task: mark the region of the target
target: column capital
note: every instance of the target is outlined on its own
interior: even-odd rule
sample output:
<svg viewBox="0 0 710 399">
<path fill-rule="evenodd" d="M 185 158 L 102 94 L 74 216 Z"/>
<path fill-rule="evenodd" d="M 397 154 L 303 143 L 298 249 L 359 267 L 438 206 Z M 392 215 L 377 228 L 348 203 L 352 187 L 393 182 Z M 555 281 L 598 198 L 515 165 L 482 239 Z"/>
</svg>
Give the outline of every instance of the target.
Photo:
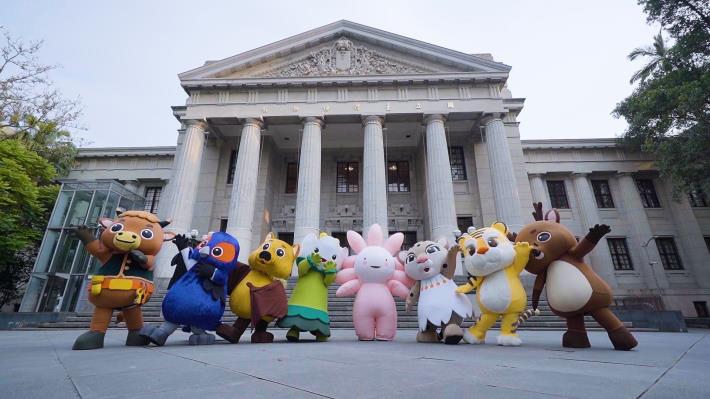
<svg viewBox="0 0 710 399">
<path fill-rule="evenodd" d="M 264 125 L 264 123 L 263 118 L 259 117 L 248 117 L 244 118 L 241 118 L 240 121 L 243 126 L 244 127 L 248 125 L 252 125 L 256 126 L 260 129 L 263 129 Z"/>
<path fill-rule="evenodd" d="M 193 127 L 197 128 L 203 131 L 207 131 L 207 124 L 205 120 L 199 119 L 185 119 L 187 120 L 182 120 L 182 122 L 185 126 L 186 128 Z"/>
<path fill-rule="evenodd" d="M 302 124 L 305 125 L 310 123 L 314 124 L 318 124 L 321 128 L 324 127 L 325 123 L 323 118 L 322 117 L 314 116 L 305 116 L 307 117 L 302 117 L 301 120 Z"/>
<path fill-rule="evenodd" d="M 633 172 L 618 172 L 617 175 L 619 177 L 629 177 L 634 178 L 634 176 Z"/>
<path fill-rule="evenodd" d="M 483 113 L 479 120 L 481 125 L 485 126 L 492 122 L 497 121 L 495 120 L 500 121 L 502 122 L 501 115 L 500 113 Z"/>
<path fill-rule="evenodd" d="M 542 179 L 543 178 L 545 174 L 543 173 L 528 173 L 528 177 L 531 178 L 538 178 Z"/>
<path fill-rule="evenodd" d="M 362 125 L 364 126 L 371 123 L 376 123 L 380 125 L 380 126 L 384 126 L 384 119 L 382 116 L 376 115 L 362 115 L 361 117 Z"/>
<path fill-rule="evenodd" d="M 442 114 L 425 114 L 424 117 L 424 124 L 427 125 L 432 122 L 436 121 L 440 121 L 443 123 L 447 122 L 446 121 L 446 116 Z"/>
<path fill-rule="evenodd" d="M 590 175 L 589 174 L 588 172 L 572 172 L 571 175 L 574 178 L 585 178 Z"/>
</svg>

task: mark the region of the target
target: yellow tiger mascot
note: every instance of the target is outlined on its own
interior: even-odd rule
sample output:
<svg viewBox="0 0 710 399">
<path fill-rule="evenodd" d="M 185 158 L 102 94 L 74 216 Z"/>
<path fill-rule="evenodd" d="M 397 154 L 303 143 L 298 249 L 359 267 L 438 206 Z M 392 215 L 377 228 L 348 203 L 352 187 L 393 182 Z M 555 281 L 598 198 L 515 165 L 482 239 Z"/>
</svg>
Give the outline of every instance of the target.
<svg viewBox="0 0 710 399">
<path fill-rule="evenodd" d="M 492 226 L 475 230 L 471 228 L 458 239 L 458 246 L 463 255 L 463 264 L 470 276 L 468 283 L 457 288 L 458 293 L 468 293 L 475 289 L 477 301 L 481 310 L 481 315 L 477 323 L 464 334 L 464 341 L 474 344 L 484 343 L 487 332 L 495 323 L 501 315 L 501 332 L 497 339 L 498 345 L 509 346 L 519 346 L 521 341 L 516 332 L 519 316 L 525 311 L 527 296 L 519 277 L 528 261 L 531 249 L 527 241 L 513 244 L 507 237 L 508 229 L 504 223 L 496 222 Z"/>
</svg>

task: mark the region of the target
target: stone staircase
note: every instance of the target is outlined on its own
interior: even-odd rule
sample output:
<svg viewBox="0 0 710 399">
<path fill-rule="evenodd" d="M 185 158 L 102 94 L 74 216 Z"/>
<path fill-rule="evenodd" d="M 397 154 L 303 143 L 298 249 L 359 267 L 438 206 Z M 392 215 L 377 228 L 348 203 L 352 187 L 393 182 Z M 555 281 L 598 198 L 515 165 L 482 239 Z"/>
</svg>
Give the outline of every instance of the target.
<svg viewBox="0 0 710 399">
<path fill-rule="evenodd" d="M 335 295 L 338 285 L 334 284 L 329 287 L 329 313 L 331 320 L 331 328 L 342 329 L 353 329 L 352 314 L 352 307 L 354 298 L 336 298 Z M 519 329 L 524 330 L 558 330 L 565 329 L 565 321 L 551 312 L 544 297 L 540 302 L 539 308 L 542 313 L 538 316 L 534 316 L 524 323 Z M 45 323 L 39 324 L 40 328 L 87 329 L 91 319 L 91 313 L 78 313 L 74 316 L 70 316 L 59 322 Z M 159 323 L 163 321 L 161 315 L 161 303 L 166 291 L 160 291 L 155 293 L 143 307 L 144 319 L 146 323 Z M 396 299 L 398 314 L 398 329 L 418 329 L 416 306 L 410 313 L 405 312 L 404 300 Z M 227 306 L 224 316 L 223 321 L 230 324 L 236 319 Z M 588 315 L 585 320 L 588 329 L 598 329 L 601 327 Z M 292 277 L 288 282 L 286 290 L 289 297 L 296 280 Z M 457 285 L 465 284 L 465 278 L 458 275 L 455 279 Z M 465 320 L 464 326 L 469 326 L 473 324 L 473 320 Z M 125 325 L 116 325 L 114 317 L 110 327 L 121 327 Z M 630 322 L 624 322 L 627 327 L 633 327 Z M 472 295 L 471 300 L 475 301 Z"/>
</svg>

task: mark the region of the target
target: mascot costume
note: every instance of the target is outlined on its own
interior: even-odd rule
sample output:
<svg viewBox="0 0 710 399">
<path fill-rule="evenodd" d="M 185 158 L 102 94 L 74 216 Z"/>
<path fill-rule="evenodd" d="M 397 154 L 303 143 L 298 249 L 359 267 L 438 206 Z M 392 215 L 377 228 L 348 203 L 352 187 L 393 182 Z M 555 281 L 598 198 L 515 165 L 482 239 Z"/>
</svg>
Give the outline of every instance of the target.
<svg viewBox="0 0 710 399">
<path fill-rule="evenodd" d="M 89 301 L 95 306 L 89 330 L 77 338 L 73 346 L 73 350 L 85 350 L 102 348 L 104 344 L 104 337 L 115 309 L 121 311 L 128 329 L 126 346 L 142 346 L 150 343 L 138 333 L 143 326 L 143 317 L 141 307 L 153 293 L 153 269 L 155 257 L 160 250 L 164 241 L 173 240 L 173 233 L 164 232 L 162 228 L 168 225 L 170 221 L 161 221 L 153 214 L 142 211 L 127 211 L 119 214 L 115 220 L 104 218 L 99 219 L 99 223 L 104 229 L 99 239 L 94 238 L 93 231 L 86 226 L 78 227 L 75 234 L 83 243 L 88 253 L 95 257 L 102 265 L 92 277 L 89 289 Z"/>
<path fill-rule="evenodd" d="M 328 313 L 328 289 L 348 254 L 348 249 L 340 247 L 339 240 L 322 232 L 318 238 L 315 234 L 308 234 L 303 240 L 300 253 L 303 255 L 297 259 L 298 269 L 298 279 L 289 300 L 287 316 L 277 322 L 278 327 L 289 328 L 286 337 L 288 341 L 295 342 L 299 340 L 300 332 L 309 332 L 313 334 L 318 342 L 326 341 L 330 335 L 330 321 Z"/>
<path fill-rule="evenodd" d="M 355 296 L 353 307 L 353 320 L 356 334 L 360 340 L 367 341 L 377 340 L 390 341 L 395 338 L 397 326 L 397 309 L 392 295 L 405 299 L 409 292 L 411 281 L 402 270 L 402 266 L 395 255 L 399 252 L 404 238 L 403 233 L 396 233 L 385 240 L 383 230 L 377 223 L 370 227 L 367 236 L 367 241 L 358 233 L 351 230 L 347 232 L 348 242 L 356 255 L 349 258 L 343 269 L 337 274 L 336 281 L 341 284 L 336 293 L 337 297 Z"/>
<path fill-rule="evenodd" d="M 410 310 L 413 304 L 417 304 L 418 321 L 419 331 L 416 338 L 418 342 L 438 342 L 442 340 L 447 344 L 457 344 L 463 337 L 463 331 L 460 326 L 464 319 L 472 316 L 473 312 L 472 304 L 466 295 L 456 292 L 457 287 L 452 279 L 456 268 L 456 258 L 458 254 L 458 249 L 455 245 L 447 251 L 446 239 L 442 238 L 438 242 L 428 241 L 422 241 L 415 244 L 407 251 L 400 252 L 400 259 L 404 264 L 406 276 L 416 281 L 406 300 L 406 310 Z M 436 332 L 441 327 L 441 333 Z"/>
<path fill-rule="evenodd" d="M 524 313 L 527 301 L 527 296 L 519 277 L 528 260 L 531 249 L 527 242 L 518 242 L 514 244 L 508 239 L 508 230 L 506 225 L 500 222 L 496 222 L 490 227 L 478 229 L 470 228 L 468 233 L 463 235 L 458 239 L 459 249 L 463 255 L 463 263 L 470 277 L 468 283 L 456 289 L 460 293 L 468 293 L 476 289 L 476 298 L 481 310 L 481 316 L 474 326 L 469 329 L 464 336 L 465 341 L 474 344 L 484 344 L 486 333 L 501 316 L 501 331 L 497 339 L 498 346 L 518 346 L 522 343 L 516 332 L 520 317 Z"/>
<path fill-rule="evenodd" d="M 288 307 L 286 294 L 282 280 L 290 276 L 294 262 L 299 253 L 300 245 L 291 246 L 284 241 L 274 238 L 272 233 L 269 233 L 259 247 L 250 254 L 248 260 L 249 265 L 240 265 L 235 272 L 230 274 L 228 285 L 230 293 L 230 308 L 237 318 L 233 325 L 221 324 L 217 329 L 217 334 L 229 342 L 237 343 L 250 324 L 255 328 L 251 338 L 251 343 L 273 343 L 273 334 L 267 331 L 268 324 L 273 320 L 281 318 L 287 315 Z"/>
<path fill-rule="evenodd" d="M 188 271 L 177 280 L 167 293 L 162 303 L 162 312 L 165 322 L 158 326 L 146 326 L 140 331 L 142 335 L 158 346 L 164 345 L 168 337 L 181 325 L 188 326 L 192 334 L 189 338 L 189 345 L 200 345 L 213 344 L 215 339 L 214 335 L 206 333 L 206 330 L 215 330 L 224 314 L 228 276 L 237 268 L 237 259 L 239 252 L 238 240 L 226 233 L 218 232 L 210 235 L 194 249 L 186 247 L 179 250 Z M 179 236 L 176 240 L 179 248 L 187 237 Z"/>
<path fill-rule="evenodd" d="M 535 203 L 533 215 L 536 222 L 525 225 L 515 240 L 529 242 L 532 247 L 531 257 L 526 267 L 527 271 L 536 275 L 532 297 L 532 307 L 537 309 L 541 292 L 545 288 L 549 306 L 556 315 L 566 319 L 567 329 L 563 336 L 562 346 L 573 348 L 588 348 L 590 344 L 585 328 L 584 317 L 588 313 L 606 330 L 615 350 L 630 350 L 637 345 L 636 339 L 609 308 L 612 301 L 612 292 L 610 287 L 583 261 L 583 257 L 592 251 L 601 238 L 612 230 L 606 225 L 595 225 L 579 243 L 573 233 L 561 224 L 558 212 L 554 209 L 548 211 L 543 219 L 542 203 Z M 554 222 L 548 219 L 551 212 L 555 215 Z"/>
</svg>

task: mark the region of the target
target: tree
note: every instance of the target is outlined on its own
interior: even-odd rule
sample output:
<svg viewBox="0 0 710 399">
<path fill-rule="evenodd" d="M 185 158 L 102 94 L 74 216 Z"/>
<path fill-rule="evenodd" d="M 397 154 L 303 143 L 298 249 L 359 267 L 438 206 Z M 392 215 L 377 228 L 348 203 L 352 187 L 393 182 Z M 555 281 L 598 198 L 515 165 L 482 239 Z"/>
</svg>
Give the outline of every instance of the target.
<svg viewBox="0 0 710 399">
<path fill-rule="evenodd" d="M 34 262 L 32 255 L 36 254 L 54 202 L 58 193 L 58 185 L 51 183 L 57 174 L 54 167 L 43 157 L 27 148 L 23 142 L 16 139 L 0 141 L 0 231 L 6 232 L 0 236 L 0 295 L 0 307 L 4 304 L 2 300 L 12 300 L 17 297 L 20 286 L 28 276 Z"/>
<path fill-rule="evenodd" d="M 710 156 L 710 93 L 710 4 L 706 1 L 684 0 L 638 0 L 648 15 L 648 22 L 659 23 L 674 41 L 670 48 L 661 47 L 662 35 L 657 36 L 652 51 L 641 50 L 634 58 L 649 55 L 654 59 L 633 76 L 640 82 L 632 94 L 617 105 L 613 113 L 617 117 L 624 117 L 629 126 L 621 137 L 621 143 L 634 150 L 640 150 L 654 157 L 661 174 L 672 182 L 676 193 L 686 193 L 697 190 L 710 194 Z"/>
<path fill-rule="evenodd" d="M 22 285 L 29 276 L 59 188 L 55 179 L 66 175 L 73 165 L 76 147 L 68 129 L 76 126 L 80 111 L 77 100 L 66 100 L 53 85 L 47 74 L 57 66 L 41 64 L 37 58 L 42 42 L 25 43 L 13 37 L 0 26 L 4 40 L 0 47 L 0 231 L 4 232 L 0 237 L 0 306 L 19 297 Z"/>
<path fill-rule="evenodd" d="M 7 304 L 12 302 L 20 298 L 24 290 L 24 283 L 29 280 L 36 256 L 39 248 L 35 246 L 30 246 L 25 250 L 17 252 L 10 258 L 4 268 L 0 270 L 0 308 Z"/>
<path fill-rule="evenodd" d="M 38 54 L 43 42 L 39 41 L 26 43 L 19 39 L 12 37 L 4 28 L 0 27 L 5 42 L 0 51 L 0 130 L 6 136 L 32 132 L 44 124 L 50 124 L 60 130 L 74 127 L 81 112 L 77 100 L 68 100 L 55 88 L 48 76 L 49 72 L 57 68 L 57 65 L 45 65 L 39 62 Z"/>
<path fill-rule="evenodd" d="M 642 82 L 646 80 L 653 72 L 659 69 L 666 58 L 666 55 L 668 50 L 663 39 L 662 32 L 659 32 L 659 34 L 655 36 L 653 45 L 642 48 L 635 48 L 627 57 L 632 61 L 639 57 L 650 57 L 651 61 L 645 66 L 634 74 L 630 80 L 630 84 L 640 80 Z"/>
</svg>

